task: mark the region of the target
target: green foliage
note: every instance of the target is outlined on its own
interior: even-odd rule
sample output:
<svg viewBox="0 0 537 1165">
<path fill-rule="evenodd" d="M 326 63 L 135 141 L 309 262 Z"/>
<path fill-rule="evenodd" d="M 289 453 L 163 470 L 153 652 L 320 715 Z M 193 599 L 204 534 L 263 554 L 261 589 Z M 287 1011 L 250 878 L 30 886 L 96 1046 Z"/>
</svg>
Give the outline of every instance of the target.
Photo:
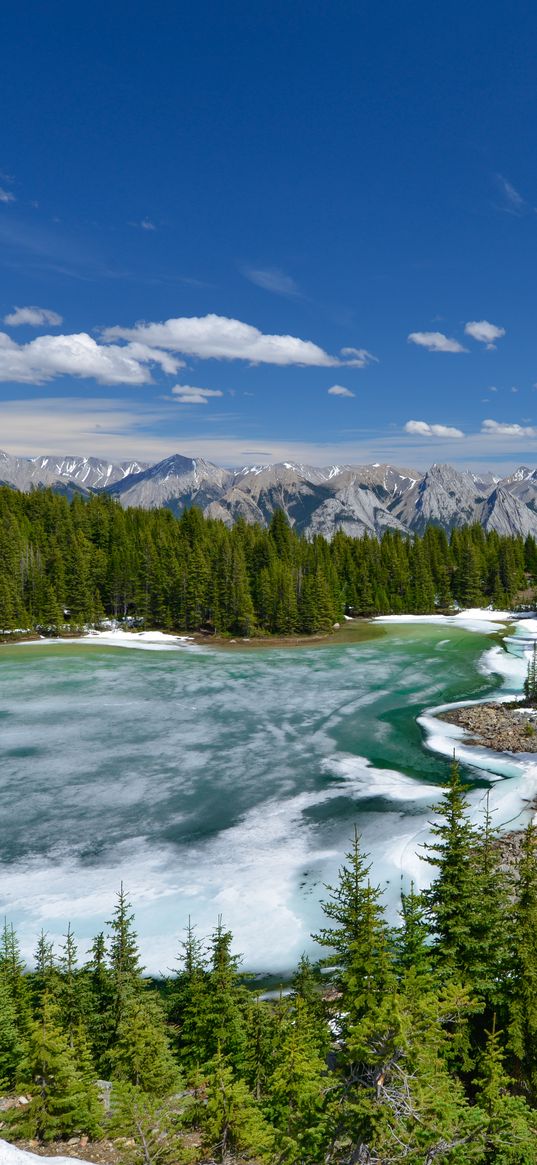
<svg viewBox="0 0 537 1165">
<path fill-rule="evenodd" d="M 165 1096 L 181 1084 L 179 1070 L 171 1052 L 164 1023 L 164 1016 L 157 1000 L 148 996 L 141 998 L 133 995 L 125 1001 L 116 1031 L 113 1045 L 109 1055 L 112 1078 L 133 1084 L 143 1092 L 158 1097 Z"/>
<path fill-rule="evenodd" d="M 115 1084 L 112 1095 L 112 1118 L 110 1130 L 116 1137 L 121 1136 L 128 1142 L 123 1148 L 119 1144 L 121 1160 L 124 1165 L 189 1165 L 193 1155 L 185 1148 L 181 1134 L 183 1113 L 178 1108 L 177 1102 L 156 1098 L 135 1086 L 127 1084 Z"/>
<path fill-rule="evenodd" d="M 209 1068 L 206 1080 L 206 1103 L 199 1112 L 204 1144 L 217 1161 L 224 1162 L 230 1153 L 245 1154 L 251 1164 L 270 1160 L 274 1137 L 273 1131 L 267 1123 L 244 1081 L 234 1077 L 233 1071 L 221 1053 L 217 1053 Z"/>
<path fill-rule="evenodd" d="M 534 642 L 533 650 L 527 665 L 527 671 L 523 687 L 524 693 L 527 701 L 531 704 L 537 703 L 537 644 Z M 527 727 L 531 727 L 529 724 Z"/>
<path fill-rule="evenodd" d="M 14 1136 L 52 1140 L 59 1137 L 68 1137 L 78 1132 L 86 1132 L 93 1136 L 98 1133 L 101 1114 L 96 1091 L 88 1076 L 87 1065 L 82 1065 L 61 1028 L 56 1008 L 46 993 L 41 1000 L 40 1017 L 31 1024 L 25 1054 L 18 1067 L 17 1082 L 31 1097 L 30 1103 L 22 1109 L 11 1110 L 11 1131 Z"/>
<path fill-rule="evenodd" d="M 65 621 L 76 627 L 106 617 L 142 619 L 148 625 L 191 631 L 203 628 L 230 635 L 324 633 L 345 614 L 367 615 L 450 608 L 454 601 L 463 606 L 512 603 L 537 569 L 535 540 L 486 533 L 477 525 L 454 530 L 449 540 L 444 531 L 431 526 L 421 539 L 388 530 L 379 541 L 367 535 L 357 540 L 337 530 L 331 543 L 316 535 L 311 541 L 297 535 L 281 510 L 274 511 L 269 530 L 240 521 L 231 529 L 191 508 L 177 518 L 168 510 L 124 510 L 106 494 L 97 495 L 85 502 L 76 496 L 71 503 L 45 489 L 25 494 L 0 486 L 0 634 L 21 627 L 61 628 Z"/>
<path fill-rule="evenodd" d="M 480 827 L 470 825 L 462 779 L 454 762 L 424 857 L 433 870 L 433 885 L 422 895 L 412 886 L 402 896 L 401 925 L 390 930 L 385 921 L 382 891 L 371 883 L 371 869 L 357 833 L 324 906 L 327 924 L 318 935 L 329 977 L 303 956 L 289 991 L 277 1001 L 255 998 L 247 989 L 229 932 L 220 920 L 208 940 L 200 940 L 190 920 L 183 940 L 178 973 L 163 984 L 143 978 L 131 906 L 122 887 L 107 932 L 96 937 L 86 964 L 80 968 L 70 925 L 57 953 L 44 933 L 38 941 L 34 970 L 26 974 L 14 932 L 6 923 L 0 943 L 0 1079 L 30 1101 L 5 1113 L 4 1136 L 53 1140 L 77 1134 L 122 1136 L 117 1148 L 125 1165 L 194 1165 L 208 1160 L 256 1165 L 486 1165 L 537 1165 L 537 831 L 529 826 L 511 877 L 507 879 L 487 803 Z M 94 1084 L 102 1073 L 113 1080 L 111 1115 L 104 1114 Z M 274 526 L 286 555 L 293 557 L 293 534 L 279 523 Z M 199 536 L 200 518 L 187 527 L 193 542 Z"/>
</svg>

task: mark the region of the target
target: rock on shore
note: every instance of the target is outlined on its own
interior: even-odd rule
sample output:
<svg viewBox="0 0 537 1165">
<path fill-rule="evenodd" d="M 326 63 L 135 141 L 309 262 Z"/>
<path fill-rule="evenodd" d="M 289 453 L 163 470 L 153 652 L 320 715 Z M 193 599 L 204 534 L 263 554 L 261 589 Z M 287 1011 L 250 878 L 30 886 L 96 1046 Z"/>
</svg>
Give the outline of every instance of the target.
<svg viewBox="0 0 537 1165">
<path fill-rule="evenodd" d="M 520 753 L 537 753 L 537 709 L 524 707 L 520 704 L 496 703 L 491 702 L 457 708 L 438 714 L 439 719 L 456 724 L 465 729 L 472 737 L 464 743 L 483 746 L 499 752 Z"/>
</svg>

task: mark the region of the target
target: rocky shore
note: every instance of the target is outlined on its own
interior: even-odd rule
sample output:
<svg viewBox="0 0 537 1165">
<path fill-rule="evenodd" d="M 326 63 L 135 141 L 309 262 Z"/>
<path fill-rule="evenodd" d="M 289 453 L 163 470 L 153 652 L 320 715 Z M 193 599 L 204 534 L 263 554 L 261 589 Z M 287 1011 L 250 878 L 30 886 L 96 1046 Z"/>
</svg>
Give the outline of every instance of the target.
<svg viewBox="0 0 537 1165">
<path fill-rule="evenodd" d="M 526 707 L 521 703 L 497 703 L 492 702 L 457 708 L 438 714 L 438 718 L 458 725 L 470 734 L 470 739 L 465 739 L 465 744 L 482 746 L 499 752 L 520 753 L 537 753 L 537 708 Z"/>
</svg>

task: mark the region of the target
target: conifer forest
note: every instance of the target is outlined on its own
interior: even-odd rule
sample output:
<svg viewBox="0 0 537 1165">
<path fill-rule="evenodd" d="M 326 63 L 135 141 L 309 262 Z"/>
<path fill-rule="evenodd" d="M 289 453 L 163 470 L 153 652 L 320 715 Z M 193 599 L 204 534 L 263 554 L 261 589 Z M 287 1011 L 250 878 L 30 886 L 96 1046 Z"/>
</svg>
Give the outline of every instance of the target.
<svg viewBox="0 0 537 1165">
<path fill-rule="evenodd" d="M 319 535 L 309 541 L 293 532 L 281 510 L 275 512 L 269 530 L 239 521 L 231 529 L 191 508 L 178 519 L 168 510 L 122 509 L 118 503 L 103 495 L 70 501 L 45 489 L 26 494 L 0 487 L 0 632 L 17 628 L 44 629 L 97 623 L 105 617 L 140 620 L 145 626 L 191 631 L 203 630 L 240 636 L 313 634 L 329 630 L 342 616 L 430 612 L 452 607 L 509 606 L 537 574 L 537 545 L 535 539 L 485 533 L 478 524 L 454 530 L 448 537 L 442 528 L 430 526 L 421 539 L 387 531 L 380 541 L 367 536 L 357 539 L 338 531 L 330 543 Z"/>
<path fill-rule="evenodd" d="M 324 925 L 315 937 L 321 957 L 316 965 L 302 957 L 290 987 L 275 998 L 258 995 L 243 970 L 222 918 L 208 938 L 189 920 L 177 947 L 177 967 L 163 980 L 143 977 L 131 904 L 122 885 L 111 919 L 93 942 L 87 961 L 79 963 L 75 936 L 67 925 L 62 945 L 55 950 L 44 932 L 37 941 L 34 970 L 26 972 L 14 929 L 6 921 L 0 946 L 0 1075 L 3 1093 L 23 1099 L 2 1113 L 1 1136 L 16 1139 L 114 1138 L 122 1160 L 145 1165 L 235 1161 L 273 1165 L 356 1164 L 530 1165 L 537 1161 L 537 836 L 532 825 L 511 849 L 500 843 L 486 805 L 478 829 L 471 824 L 459 769 L 455 760 L 440 803 L 433 807 L 433 836 L 420 855 L 433 874 L 430 888 L 419 894 L 410 885 L 402 895 L 398 926 L 388 925 L 381 890 L 355 833 L 335 885 L 325 887 Z"/>
</svg>

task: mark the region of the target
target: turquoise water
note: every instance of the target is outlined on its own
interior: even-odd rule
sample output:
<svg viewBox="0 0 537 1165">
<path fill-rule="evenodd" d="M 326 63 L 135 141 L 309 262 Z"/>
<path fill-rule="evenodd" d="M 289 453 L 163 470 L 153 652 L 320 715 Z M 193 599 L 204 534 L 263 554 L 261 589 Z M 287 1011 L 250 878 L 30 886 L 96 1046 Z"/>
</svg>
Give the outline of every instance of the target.
<svg viewBox="0 0 537 1165">
<path fill-rule="evenodd" d="M 426 748 L 416 717 L 431 705 L 487 695 L 500 685 L 493 660 L 483 667 L 483 654 L 498 638 L 446 626 L 400 625 L 365 629 L 314 648 L 259 648 L 239 644 L 232 648 L 123 649 L 95 642 L 11 646 L 0 649 L 0 810 L 2 817 L 0 909 L 16 922 L 28 955 L 42 926 L 56 938 L 71 920 L 83 944 L 110 915 L 116 889 L 123 878 L 134 905 L 145 963 L 153 973 L 172 967 L 189 913 L 205 935 L 222 914 L 248 967 L 266 971 L 287 969 L 310 944 L 309 933 L 318 923 L 323 883 L 333 878 L 356 822 L 373 857 L 376 874 L 396 900 L 401 878 L 417 874 L 416 844 L 426 834 L 429 804 L 437 798 L 449 761 Z M 486 786 L 486 772 L 468 771 L 477 791 Z"/>
</svg>

